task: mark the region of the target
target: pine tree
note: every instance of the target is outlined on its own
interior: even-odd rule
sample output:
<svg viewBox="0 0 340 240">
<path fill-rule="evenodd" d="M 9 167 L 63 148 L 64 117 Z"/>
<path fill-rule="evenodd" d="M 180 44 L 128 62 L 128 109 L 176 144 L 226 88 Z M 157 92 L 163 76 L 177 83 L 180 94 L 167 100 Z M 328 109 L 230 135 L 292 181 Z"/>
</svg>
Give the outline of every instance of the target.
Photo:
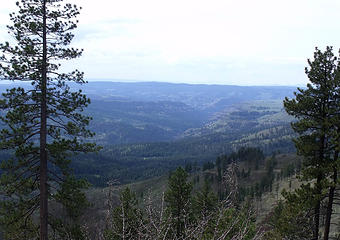
<svg viewBox="0 0 340 240">
<path fill-rule="evenodd" d="M 304 198 L 301 198 L 300 194 L 309 189 L 301 189 L 298 194 L 290 195 L 287 196 L 289 201 L 285 202 L 279 201 L 268 216 L 266 220 L 267 228 L 269 228 L 265 235 L 264 239 L 273 240 L 291 239 L 308 240 L 312 239 L 313 235 L 313 223 L 312 212 L 308 211 L 309 210 Z M 286 195 L 287 191 L 282 194 Z"/>
<path fill-rule="evenodd" d="M 338 168 L 338 160 L 339 139 L 337 127 L 339 126 L 338 115 L 340 110 L 339 99 L 339 63 L 332 51 L 332 47 L 327 47 L 326 51 L 322 52 L 317 47 L 314 56 L 314 61 L 308 60 L 309 67 L 305 71 L 310 81 L 306 89 L 298 88 L 298 92 L 294 92 L 296 98 L 292 99 L 285 98 L 284 102 L 284 106 L 288 114 L 294 116 L 297 120 L 292 123 L 292 129 L 300 135 L 294 140 L 298 154 L 304 157 L 304 166 L 302 170 L 302 180 L 309 181 L 313 180 L 316 183 L 310 188 L 310 192 L 306 191 L 314 209 L 314 232 L 313 239 L 319 239 L 320 217 L 321 200 L 325 198 L 324 189 L 330 190 L 326 220 L 325 231 L 325 239 L 329 239 L 328 238 L 333 201 L 331 187 L 335 187 Z M 331 182 L 329 181 L 332 174 L 335 181 Z"/>
<path fill-rule="evenodd" d="M 178 238 L 184 237 L 185 225 L 189 220 L 190 216 L 190 211 L 192 184 L 187 181 L 188 175 L 182 167 L 178 167 L 175 172 L 171 174 L 168 183 L 168 188 L 165 194 L 165 202 L 167 206 L 166 210 L 168 214 L 172 220 L 172 224 L 174 232 L 174 235 Z"/>
<path fill-rule="evenodd" d="M 82 72 L 76 70 L 70 73 L 62 73 L 58 71 L 61 61 L 80 57 L 83 51 L 68 47 L 74 36 L 71 31 L 77 27 L 76 17 L 79 13 L 79 8 L 75 5 L 63 3 L 63 0 L 22 0 L 16 4 L 19 9 L 18 13 L 11 13 L 10 18 L 13 24 L 7 28 L 14 41 L 1 44 L 0 48 L 2 52 L 0 68 L 0 76 L 6 80 L 30 82 L 30 84 L 21 83 L 18 87 L 10 89 L 3 93 L 0 103 L 1 115 L 0 119 L 5 125 L 0 134 L 0 148 L 12 152 L 12 157 L 1 162 L 2 175 L 0 181 L 1 191 L 5 196 L 1 202 L 0 209 L 1 222 L 7 235 L 13 234 L 11 240 L 15 234 L 18 239 L 28 239 L 36 234 L 36 224 L 31 217 L 39 208 L 40 214 L 39 222 L 40 240 L 48 240 L 49 224 L 52 230 L 61 232 L 67 225 L 63 225 L 59 219 L 52 217 L 48 207 L 49 200 L 60 203 L 71 218 L 78 218 L 82 207 L 86 206 L 86 199 L 81 189 L 88 185 L 86 181 L 75 179 L 69 166 L 71 153 L 94 151 L 96 145 L 85 142 L 85 138 L 93 136 L 91 132 L 86 129 L 90 119 L 80 113 L 91 102 L 80 90 L 73 92 L 67 84 L 68 80 L 81 84 L 85 83 Z"/>
<path fill-rule="evenodd" d="M 215 210 L 217 206 L 218 200 L 217 196 L 212 192 L 211 188 L 211 184 L 209 181 L 205 181 L 202 189 L 195 194 L 192 199 L 192 211 L 194 214 L 196 218 L 207 218 L 209 214 Z"/>
<path fill-rule="evenodd" d="M 127 239 L 131 240 L 136 239 L 140 239 L 140 234 L 139 229 L 141 228 L 140 224 L 142 220 L 142 215 L 140 210 L 137 205 L 138 203 L 135 195 L 127 186 L 120 194 L 120 205 L 114 208 L 110 214 L 109 219 L 110 217 L 109 223 L 105 232 L 104 238 L 108 240 L 114 240 Z"/>
</svg>

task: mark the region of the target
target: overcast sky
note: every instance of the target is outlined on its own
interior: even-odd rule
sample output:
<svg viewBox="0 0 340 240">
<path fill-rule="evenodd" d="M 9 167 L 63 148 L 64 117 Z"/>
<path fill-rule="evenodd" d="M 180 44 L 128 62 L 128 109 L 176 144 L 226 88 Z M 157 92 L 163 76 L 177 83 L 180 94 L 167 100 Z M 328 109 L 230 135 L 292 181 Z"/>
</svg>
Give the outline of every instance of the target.
<svg viewBox="0 0 340 240">
<path fill-rule="evenodd" d="M 173 0 L 75 0 L 71 2 L 83 7 L 80 17 L 80 21 L 73 44 L 74 46 L 85 49 L 84 55 L 79 59 L 67 63 L 66 70 L 77 68 L 85 72 L 86 79 L 97 79 L 137 81 L 157 81 L 220 84 L 255 85 L 304 85 L 307 81 L 304 72 L 307 58 L 312 58 L 315 46 L 324 49 L 328 45 L 340 48 L 340 0 Z M 8 12 L 15 10 L 15 0 L 3 0 L 0 9 L 0 41 L 9 39 L 5 26 L 9 21 Z"/>
</svg>

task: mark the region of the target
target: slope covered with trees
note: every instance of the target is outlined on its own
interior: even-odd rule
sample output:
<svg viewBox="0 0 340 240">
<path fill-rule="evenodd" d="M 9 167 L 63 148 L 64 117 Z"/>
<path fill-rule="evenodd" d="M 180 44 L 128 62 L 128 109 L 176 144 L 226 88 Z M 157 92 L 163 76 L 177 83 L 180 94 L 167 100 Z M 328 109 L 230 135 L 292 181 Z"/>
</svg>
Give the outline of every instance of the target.
<svg viewBox="0 0 340 240">
<path fill-rule="evenodd" d="M 195 192 L 192 191 L 193 187 L 192 183 L 188 180 L 188 173 L 182 168 L 177 168 L 169 177 L 167 189 L 162 195 L 159 207 L 150 194 L 141 204 L 142 207 L 139 206 L 136 196 L 129 188 L 125 188 L 120 194 L 120 201 L 118 205 L 109 209 L 106 226 L 103 230 L 103 239 L 107 240 L 112 239 L 167 239 L 171 240 L 188 239 L 261 239 L 263 232 L 257 228 L 254 217 L 254 213 L 249 205 L 245 204 L 241 205 L 235 197 L 237 188 L 229 189 L 228 196 L 222 200 L 218 200 L 216 195 L 209 187 L 208 183 L 201 189 Z M 224 186 L 232 185 L 235 176 L 233 168 L 229 168 L 223 178 Z"/>
<path fill-rule="evenodd" d="M 85 156 L 80 155 L 74 161 L 76 173 L 87 178 L 94 184 L 98 186 L 105 186 L 107 180 L 113 176 L 123 183 L 162 175 L 175 168 L 179 165 L 183 166 L 188 163 L 201 165 L 205 162 L 212 161 L 218 156 L 222 154 L 228 154 L 243 147 L 260 147 L 264 152 L 266 156 L 279 151 L 283 153 L 294 152 L 295 150 L 291 139 L 294 135 L 289 125 L 291 119 L 283 112 L 282 103 L 276 101 L 268 103 L 260 101 L 234 105 L 225 112 L 209 122 L 204 127 L 187 130 L 181 137 L 174 141 L 162 142 L 153 142 L 133 144 L 110 145 L 106 145 L 102 151 L 98 154 L 92 154 Z"/>
</svg>

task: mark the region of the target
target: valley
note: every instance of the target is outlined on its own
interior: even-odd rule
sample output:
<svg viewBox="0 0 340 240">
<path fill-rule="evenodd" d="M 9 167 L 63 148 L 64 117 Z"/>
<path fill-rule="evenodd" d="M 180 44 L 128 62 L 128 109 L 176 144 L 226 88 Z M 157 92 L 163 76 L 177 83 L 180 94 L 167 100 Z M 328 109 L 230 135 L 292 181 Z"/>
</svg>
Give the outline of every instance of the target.
<svg viewBox="0 0 340 240">
<path fill-rule="evenodd" d="M 250 87 L 219 85 L 193 85 L 149 82 L 139 83 L 95 82 L 90 82 L 81 89 L 91 98 L 92 103 L 86 111 L 93 119 L 91 127 L 97 134 L 96 141 L 100 141 L 103 145 L 112 144 L 169 141 L 177 140 L 187 136 L 195 135 L 195 130 L 211 128 L 211 124 L 215 125 L 231 120 L 225 118 L 228 113 L 234 113 L 233 123 L 239 119 L 245 121 L 252 120 L 251 124 L 262 116 L 263 123 L 278 124 L 289 121 L 276 114 L 282 112 L 282 102 L 285 96 L 291 97 L 295 87 Z M 222 130 L 216 130 L 199 135 L 213 134 Z M 269 117 L 266 122 L 265 116 Z"/>
<path fill-rule="evenodd" d="M 72 164 L 77 175 L 87 178 L 93 184 L 97 186 L 105 186 L 107 181 L 114 178 L 122 183 L 126 183 L 163 175 L 179 166 L 189 163 L 202 164 L 209 161 L 214 161 L 219 155 L 231 153 L 244 146 L 253 147 L 260 147 L 267 156 L 275 152 L 294 152 L 294 147 L 291 141 L 293 133 L 290 127 L 291 118 L 284 112 L 282 103 L 283 97 L 292 95 L 294 87 L 252 87 L 176 84 L 164 83 L 117 83 L 91 82 L 82 90 L 91 97 L 92 103 L 85 112 L 93 118 L 89 128 L 97 134 L 92 140 L 104 147 L 98 154 L 81 155 L 74 158 Z"/>
</svg>

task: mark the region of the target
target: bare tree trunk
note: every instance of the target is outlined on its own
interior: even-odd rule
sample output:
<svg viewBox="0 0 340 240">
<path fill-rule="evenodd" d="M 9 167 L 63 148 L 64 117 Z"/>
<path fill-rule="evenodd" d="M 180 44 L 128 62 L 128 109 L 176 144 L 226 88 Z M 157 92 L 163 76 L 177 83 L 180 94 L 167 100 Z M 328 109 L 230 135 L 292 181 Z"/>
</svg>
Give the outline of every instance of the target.
<svg viewBox="0 0 340 240">
<path fill-rule="evenodd" d="M 47 167 L 47 152 L 46 148 L 47 144 L 47 104 L 46 100 L 47 94 L 47 44 L 46 13 L 46 0 L 44 0 L 43 3 L 43 53 L 42 66 L 41 91 L 41 112 L 40 135 L 40 240 L 48 240 L 48 204 Z"/>
<path fill-rule="evenodd" d="M 334 165 L 333 170 L 333 185 L 330 187 L 329 192 L 329 196 L 327 208 L 325 225 L 325 229 L 324 240 L 328 240 L 329 236 L 330 228 L 331 221 L 332 209 L 334 198 L 335 191 L 337 180 L 337 169 Z M 335 162 L 338 158 L 338 156 L 339 152 L 337 150 L 334 155 L 334 160 Z"/>
</svg>

